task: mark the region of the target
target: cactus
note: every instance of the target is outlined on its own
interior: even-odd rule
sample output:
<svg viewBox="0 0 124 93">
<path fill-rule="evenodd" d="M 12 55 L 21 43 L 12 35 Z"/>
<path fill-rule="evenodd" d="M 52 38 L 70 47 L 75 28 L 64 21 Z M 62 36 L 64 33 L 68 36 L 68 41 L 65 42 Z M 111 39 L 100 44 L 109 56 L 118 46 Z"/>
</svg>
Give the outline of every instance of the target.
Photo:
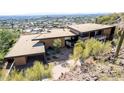
<svg viewBox="0 0 124 93">
<path fill-rule="evenodd" d="M 122 31 L 122 33 L 120 37 L 119 42 L 117 46 L 116 52 L 115 53 L 115 57 L 118 57 L 119 52 L 123 42 L 124 36 L 124 31 Z"/>
</svg>

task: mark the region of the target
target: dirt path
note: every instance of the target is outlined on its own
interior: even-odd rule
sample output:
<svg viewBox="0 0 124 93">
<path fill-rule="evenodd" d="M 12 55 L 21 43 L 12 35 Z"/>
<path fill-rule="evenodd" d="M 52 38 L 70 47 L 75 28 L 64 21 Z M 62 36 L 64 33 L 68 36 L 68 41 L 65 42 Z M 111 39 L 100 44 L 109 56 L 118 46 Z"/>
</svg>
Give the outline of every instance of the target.
<svg viewBox="0 0 124 93">
<path fill-rule="evenodd" d="M 57 80 L 61 75 L 62 74 L 67 73 L 65 72 L 69 72 L 69 68 L 62 67 L 61 65 L 57 65 L 53 68 L 52 72 L 53 72 L 52 76 L 53 74 L 52 78 L 53 76 L 53 80 Z"/>
</svg>

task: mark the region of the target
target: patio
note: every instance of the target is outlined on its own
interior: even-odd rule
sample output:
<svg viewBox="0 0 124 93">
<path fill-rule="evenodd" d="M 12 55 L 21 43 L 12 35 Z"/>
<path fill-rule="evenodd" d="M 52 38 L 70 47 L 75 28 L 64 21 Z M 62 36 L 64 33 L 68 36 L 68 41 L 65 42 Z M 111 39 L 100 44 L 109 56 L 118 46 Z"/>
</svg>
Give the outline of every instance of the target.
<svg viewBox="0 0 124 93">
<path fill-rule="evenodd" d="M 70 55 L 72 52 L 72 48 L 68 48 L 64 47 L 66 48 L 61 48 L 59 52 L 57 53 L 52 49 L 48 50 L 46 55 L 47 57 L 47 62 L 50 63 L 59 64 L 64 63 L 68 60 Z"/>
</svg>

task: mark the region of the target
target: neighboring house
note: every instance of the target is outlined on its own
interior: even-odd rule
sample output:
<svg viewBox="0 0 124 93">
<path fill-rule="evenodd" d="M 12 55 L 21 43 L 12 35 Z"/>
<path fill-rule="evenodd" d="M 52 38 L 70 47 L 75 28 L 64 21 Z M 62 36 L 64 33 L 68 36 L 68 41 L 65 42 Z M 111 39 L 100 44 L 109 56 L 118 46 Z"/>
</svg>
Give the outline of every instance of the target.
<svg viewBox="0 0 124 93">
<path fill-rule="evenodd" d="M 52 29 L 46 33 L 37 34 L 29 35 L 22 35 L 14 46 L 13 46 L 5 57 L 5 58 L 8 62 L 11 61 L 15 61 L 15 64 L 18 65 L 23 65 L 27 63 L 30 58 L 35 56 L 35 57 L 40 55 L 41 59 L 45 61 L 46 63 L 46 59 L 45 54 L 47 48 L 52 47 L 54 39 L 61 39 L 62 42 L 61 47 L 70 46 L 68 47 L 73 47 L 76 42 L 80 37 L 81 40 L 85 40 L 92 37 L 97 38 L 97 39 L 105 41 L 106 40 L 112 40 L 113 38 L 114 33 L 115 29 L 115 26 L 111 26 L 98 24 L 81 24 L 79 25 L 72 25 L 67 27 L 69 28 L 63 29 Z"/>
</svg>

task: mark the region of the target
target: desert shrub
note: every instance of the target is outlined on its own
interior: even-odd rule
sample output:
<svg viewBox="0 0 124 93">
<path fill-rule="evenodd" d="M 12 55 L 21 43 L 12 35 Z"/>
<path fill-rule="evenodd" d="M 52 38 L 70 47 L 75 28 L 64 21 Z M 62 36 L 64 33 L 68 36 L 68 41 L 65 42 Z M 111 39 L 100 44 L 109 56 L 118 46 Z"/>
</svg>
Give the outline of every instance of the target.
<svg viewBox="0 0 124 93">
<path fill-rule="evenodd" d="M 4 79 L 3 78 L 3 73 L 1 69 L 0 70 L 0 80 Z"/>
<path fill-rule="evenodd" d="M 44 68 L 42 64 L 39 62 L 35 62 L 33 66 L 34 67 L 28 68 L 25 72 L 25 76 L 27 80 L 41 80 L 43 75 L 42 74 Z"/>
<path fill-rule="evenodd" d="M 44 72 L 43 75 L 45 78 L 52 78 L 52 67 L 54 67 L 50 64 L 46 66 L 48 67 L 46 68 L 45 68 L 43 72 Z"/>
<path fill-rule="evenodd" d="M 107 43 L 103 43 L 101 51 L 102 54 L 110 53 L 112 49 L 112 47 L 111 42 L 105 42 Z"/>
<path fill-rule="evenodd" d="M 7 78 L 7 80 L 17 81 L 21 81 L 25 79 L 24 78 L 23 72 L 19 72 L 18 70 L 14 69 L 13 69 L 10 74 Z"/>
<path fill-rule="evenodd" d="M 85 48 L 82 54 L 82 59 L 85 59 L 89 57 L 91 52 L 90 48 L 91 49 L 92 48 L 86 47 L 88 48 Z"/>
<path fill-rule="evenodd" d="M 122 74 L 123 73 L 121 68 L 119 66 L 113 65 L 114 66 L 110 66 L 112 67 L 111 76 L 113 77 L 120 78 Z"/>
<path fill-rule="evenodd" d="M 36 61 L 33 67 L 29 68 L 25 71 L 25 78 L 28 80 L 42 80 L 44 78 L 50 78 L 51 76 L 52 65 L 49 65 L 48 68 L 44 68 L 44 65 L 37 61 Z"/>
<path fill-rule="evenodd" d="M 73 55 L 70 57 L 73 58 L 75 60 L 77 60 L 82 57 L 84 49 L 84 42 L 83 42 L 79 40 L 75 45 L 73 51 Z"/>
<path fill-rule="evenodd" d="M 58 51 L 59 53 L 59 49 L 61 48 L 62 43 L 61 39 L 55 39 L 53 42 L 53 46 L 57 53 Z"/>
<path fill-rule="evenodd" d="M 101 49 L 101 44 L 102 46 L 101 42 L 97 41 L 97 40 L 92 38 L 92 39 L 87 40 L 85 41 L 86 45 L 85 47 L 89 49 L 86 50 L 89 50 L 89 55 L 98 55 Z"/>
<path fill-rule="evenodd" d="M 110 77 L 108 75 L 104 74 L 100 74 L 99 79 L 99 80 L 104 81 L 109 81 L 110 79 Z"/>
<path fill-rule="evenodd" d="M 75 45 L 73 51 L 73 58 L 77 60 L 80 59 L 85 59 L 91 56 L 96 56 L 94 57 L 108 53 L 111 51 L 111 42 L 102 42 L 97 40 L 93 38 L 90 39 L 85 41 L 83 41 L 79 40 Z"/>
<path fill-rule="evenodd" d="M 45 66 L 38 61 L 36 61 L 33 66 L 34 67 L 31 67 L 27 69 L 24 71 L 18 71 L 15 69 L 13 69 L 7 79 L 8 80 L 18 80 L 16 81 L 23 80 L 32 80 L 30 81 L 38 80 L 42 80 L 44 78 L 51 78 L 52 74 L 51 72 L 52 70 L 52 65 L 50 65 L 46 68 L 43 67 Z"/>
<path fill-rule="evenodd" d="M 6 73 L 4 69 L 0 69 L 0 80 L 3 81 L 1 80 L 6 80 L 6 79 L 5 76 L 6 78 Z"/>
</svg>

